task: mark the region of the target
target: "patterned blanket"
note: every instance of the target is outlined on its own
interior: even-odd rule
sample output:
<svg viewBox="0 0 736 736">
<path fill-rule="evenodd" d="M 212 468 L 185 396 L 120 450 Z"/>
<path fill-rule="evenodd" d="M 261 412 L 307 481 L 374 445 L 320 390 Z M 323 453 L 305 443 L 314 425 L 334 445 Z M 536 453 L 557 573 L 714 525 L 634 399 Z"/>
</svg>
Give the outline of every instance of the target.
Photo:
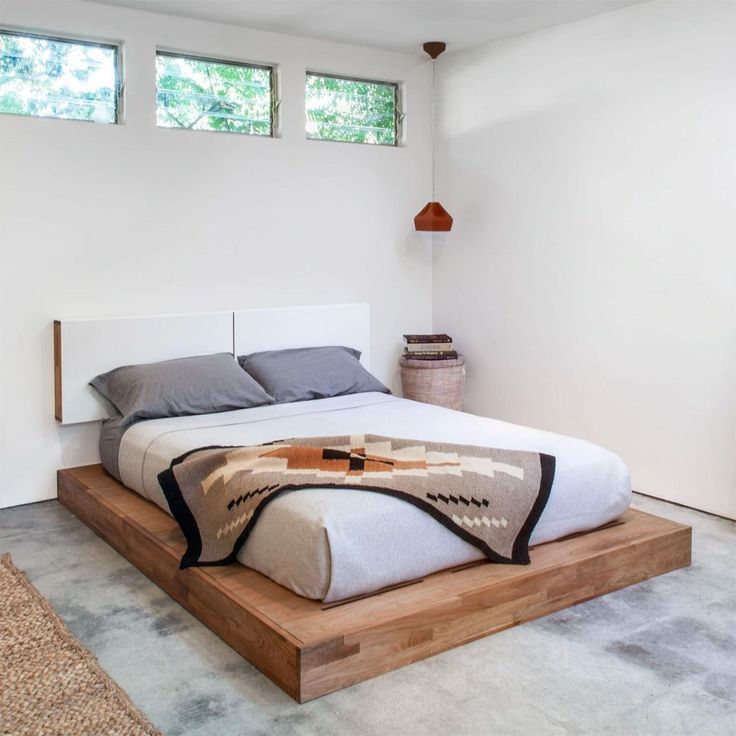
<svg viewBox="0 0 736 736">
<path fill-rule="evenodd" d="M 373 435 L 301 438 L 252 446 L 199 448 L 176 459 L 158 476 L 171 510 L 186 538 L 188 547 L 181 561 L 181 568 L 232 563 L 266 505 L 283 492 L 311 488 L 339 488 L 378 492 L 395 496 L 425 511 L 460 537 L 482 550 L 492 562 L 528 564 L 528 541 L 547 501 L 554 476 L 555 457 L 538 453 L 402 439 Z"/>
</svg>

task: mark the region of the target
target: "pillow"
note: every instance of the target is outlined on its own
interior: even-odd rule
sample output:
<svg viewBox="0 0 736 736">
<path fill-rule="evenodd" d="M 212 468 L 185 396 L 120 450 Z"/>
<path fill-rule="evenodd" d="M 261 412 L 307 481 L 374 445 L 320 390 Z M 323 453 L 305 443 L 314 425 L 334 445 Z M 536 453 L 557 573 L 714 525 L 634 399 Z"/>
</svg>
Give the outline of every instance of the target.
<svg viewBox="0 0 736 736">
<path fill-rule="evenodd" d="M 368 372 L 359 362 L 360 352 L 349 347 L 328 347 L 301 348 L 259 352 L 237 358 L 242 368 L 264 387 L 277 403 L 283 403 L 374 391 L 390 393 L 389 389 Z"/>
<path fill-rule="evenodd" d="M 123 416 L 119 426 L 127 426 L 140 419 L 146 419 L 221 412 L 273 403 L 272 399 L 259 384 L 241 370 L 231 354 L 222 353 L 210 355 L 190 357 L 153 363 L 120 367 L 94 378 L 90 384 L 116 407 Z"/>
</svg>

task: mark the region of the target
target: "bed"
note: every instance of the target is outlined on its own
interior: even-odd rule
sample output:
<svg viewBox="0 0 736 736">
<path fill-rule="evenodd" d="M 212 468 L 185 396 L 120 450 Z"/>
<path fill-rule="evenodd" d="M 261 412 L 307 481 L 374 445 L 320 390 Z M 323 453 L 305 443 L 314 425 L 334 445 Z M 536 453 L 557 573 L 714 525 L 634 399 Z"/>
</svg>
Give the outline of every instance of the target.
<svg viewBox="0 0 736 736">
<path fill-rule="evenodd" d="M 139 422 L 122 433 L 112 426 L 102 464 L 126 486 L 148 499 L 168 513 L 168 506 L 157 477 L 175 458 L 194 448 L 217 445 L 248 445 L 285 438 L 360 432 L 547 452 L 557 458 L 555 478 L 548 503 L 532 535 L 531 544 L 538 544 L 599 527 L 620 517 L 629 505 L 631 496 L 628 470 L 618 456 L 587 442 L 378 393 L 367 393 L 196 416 L 157 419 Z M 283 494 L 268 505 L 237 559 L 304 597 L 331 602 L 350 598 L 421 577 L 437 571 L 481 560 L 485 555 L 422 511 L 400 500 L 375 493 L 335 489 L 310 489 Z"/>
<path fill-rule="evenodd" d="M 303 701 L 468 640 L 689 563 L 690 529 L 630 510 L 630 480 L 625 464 L 615 454 L 587 442 L 375 392 L 221 412 L 138 421 L 125 429 L 107 421 L 101 440 L 103 471 L 99 466 L 59 471 L 59 500 L 299 701 Z M 548 453 L 556 458 L 555 479 L 544 511 L 531 536 L 532 564 L 524 568 L 488 564 L 482 553 L 427 514 L 397 498 L 366 491 L 315 488 L 281 494 L 266 507 L 233 566 L 178 570 L 182 542 L 157 477 L 174 459 L 197 447 L 248 445 L 285 438 L 360 432 Z M 360 344 L 367 364 L 370 332 L 366 305 L 340 305 L 317 308 L 236 312 L 148 319 L 58 322 L 55 331 L 58 418 L 75 422 L 101 418 L 111 411 L 86 388 L 92 372 L 137 359 L 149 341 L 155 342 L 155 359 L 200 350 L 199 333 L 209 349 L 245 350 L 311 344 Z M 119 330 L 137 337 L 138 354 L 120 343 Z M 169 347 L 160 340 L 162 324 L 171 336 Z M 186 334 L 186 348 L 178 344 Z"/>
</svg>

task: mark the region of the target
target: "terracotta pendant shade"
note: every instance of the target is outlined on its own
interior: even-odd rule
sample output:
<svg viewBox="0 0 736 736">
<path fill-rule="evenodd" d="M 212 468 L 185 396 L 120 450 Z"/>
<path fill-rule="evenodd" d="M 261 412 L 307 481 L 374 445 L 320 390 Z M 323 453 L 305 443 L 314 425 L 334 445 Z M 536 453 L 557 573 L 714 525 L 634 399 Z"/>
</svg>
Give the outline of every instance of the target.
<svg viewBox="0 0 736 736">
<path fill-rule="evenodd" d="M 414 218 L 415 230 L 427 232 L 446 232 L 452 230 L 453 218 L 438 201 L 429 201 Z M 422 49 L 431 57 L 433 66 L 432 73 L 432 195 L 434 198 L 435 158 L 435 94 L 434 63 L 437 57 L 446 50 L 445 42 L 426 42 Z"/>
<path fill-rule="evenodd" d="M 429 202 L 425 206 L 414 218 L 415 229 L 418 231 L 428 231 L 433 232 L 450 231 L 453 223 L 453 218 L 444 208 L 439 202 Z"/>
</svg>

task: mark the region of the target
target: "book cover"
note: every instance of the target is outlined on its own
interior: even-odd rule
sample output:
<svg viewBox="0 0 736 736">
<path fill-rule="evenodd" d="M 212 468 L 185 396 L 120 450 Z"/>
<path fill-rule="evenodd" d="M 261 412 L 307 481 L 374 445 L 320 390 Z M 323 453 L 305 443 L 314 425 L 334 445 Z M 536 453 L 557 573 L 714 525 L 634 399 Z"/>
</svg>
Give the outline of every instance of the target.
<svg viewBox="0 0 736 736">
<path fill-rule="evenodd" d="M 407 359 L 414 360 L 440 361 L 445 360 L 453 360 L 458 358 L 457 351 L 433 352 L 415 353 L 406 351 L 404 355 Z"/>
<path fill-rule="evenodd" d="M 417 351 L 405 349 L 404 354 L 408 357 L 413 357 L 425 355 L 442 356 L 452 355 L 456 354 L 456 350 L 419 350 Z"/>
<path fill-rule="evenodd" d="M 411 352 L 427 352 L 425 351 L 434 352 L 441 351 L 445 352 L 453 350 L 453 342 L 427 342 L 425 343 L 415 343 L 407 344 L 405 349 Z"/>
<path fill-rule="evenodd" d="M 403 335 L 404 341 L 409 344 L 418 343 L 451 343 L 452 339 L 449 335 L 441 333 L 442 334 L 407 334 Z"/>
</svg>

